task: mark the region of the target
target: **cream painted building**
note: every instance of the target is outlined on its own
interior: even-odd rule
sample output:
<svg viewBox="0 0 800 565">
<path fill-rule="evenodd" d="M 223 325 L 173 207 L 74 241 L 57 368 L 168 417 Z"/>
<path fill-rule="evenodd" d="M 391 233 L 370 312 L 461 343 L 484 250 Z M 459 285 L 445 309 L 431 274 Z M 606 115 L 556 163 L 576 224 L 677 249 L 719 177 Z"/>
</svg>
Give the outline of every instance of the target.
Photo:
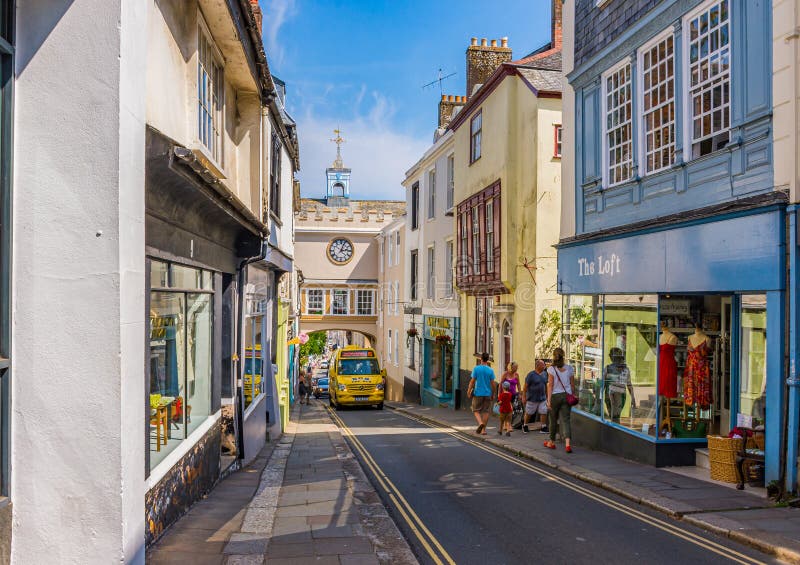
<svg viewBox="0 0 800 565">
<path fill-rule="evenodd" d="M 394 219 L 380 231 L 377 237 L 379 252 L 379 269 L 377 350 L 382 366 L 387 370 L 387 383 L 386 396 L 387 400 L 404 401 L 404 382 L 409 370 L 406 354 L 408 342 L 411 338 L 407 336 L 404 320 L 405 285 L 403 284 L 406 264 L 405 227 L 407 217 L 403 215 Z"/>
<path fill-rule="evenodd" d="M 409 401 L 418 400 L 423 404 L 433 406 L 455 406 L 458 387 L 460 332 L 459 298 L 455 290 L 454 268 L 456 243 L 454 235 L 454 190 L 455 160 L 453 131 L 444 131 L 455 107 L 462 102 L 461 97 L 456 98 L 443 95 L 440 105 L 439 122 L 433 144 L 407 172 L 403 184 L 406 190 L 408 217 L 405 227 L 407 268 L 404 283 L 406 300 L 405 307 L 405 329 L 414 328 L 416 335 L 408 339 L 406 359 L 408 377 L 406 397 Z"/>
<path fill-rule="evenodd" d="M 556 290 L 556 259 L 553 245 L 558 242 L 561 198 L 561 31 L 558 17 L 551 43 L 514 62 L 505 40 L 501 44 L 473 41 L 467 52 L 467 62 L 493 57 L 496 65 L 483 65 L 483 74 L 474 79 L 478 85 L 447 128 L 454 132 L 455 186 L 456 285 L 461 294 L 460 316 L 461 338 L 460 358 L 461 388 L 465 389 L 474 360 L 484 351 L 490 354 L 493 366 L 499 375 L 510 361 L 518 361 L 522 375 L 532 368 L 537 357 L 549 357 L 551 353 L 541 346 L 559 330 L 552 322 L 539 329 L 541 323 L 560 312 L 561 302 Z"/>
</svg>

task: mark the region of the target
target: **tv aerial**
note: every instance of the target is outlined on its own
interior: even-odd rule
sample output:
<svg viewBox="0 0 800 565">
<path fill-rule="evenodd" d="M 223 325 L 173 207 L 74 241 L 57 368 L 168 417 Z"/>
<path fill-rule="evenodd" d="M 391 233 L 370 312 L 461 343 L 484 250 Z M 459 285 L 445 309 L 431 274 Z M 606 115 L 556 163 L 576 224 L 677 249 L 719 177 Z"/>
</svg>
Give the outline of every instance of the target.
<svg viewBox="0 0 800 565">
<path fill-rule="evenodd" d="M 442 85 L 443 81 L 456 75 L 457 73 L 454 72 L 443 76 L 443 71 L 440 67 L 438 70 L 438 78 L 435 80 L 422 86 L 423 90 L 430 87 L 434 86 L 438 83 L 440 90 L 440 94 L 443 94 L 443 90 Z"/>
</svg>

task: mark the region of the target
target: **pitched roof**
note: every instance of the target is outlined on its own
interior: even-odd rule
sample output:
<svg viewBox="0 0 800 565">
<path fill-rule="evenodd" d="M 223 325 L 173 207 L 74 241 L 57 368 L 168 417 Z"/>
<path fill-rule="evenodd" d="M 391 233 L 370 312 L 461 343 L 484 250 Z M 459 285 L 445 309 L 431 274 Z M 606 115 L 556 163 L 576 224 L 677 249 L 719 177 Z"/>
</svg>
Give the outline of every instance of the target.
<svg viewBox="0 0 800 565">
<path fill-rule="evenodd" d="M 509 63 L 518 67 L 534 68 L 557 71 L 562 71 L 562 53 L 560 49 L 549 49 L 544 51 L 536 52 L 516 61 Z"/>
<path fill-rule="evenodd" d="M 527 82 L 539 93 L 562 93 L 562 75 L 560 71 L 537 69 L 532 69 L 523 67 L 519 67 L 518 72 L 523 78 Z"/>
</svg>

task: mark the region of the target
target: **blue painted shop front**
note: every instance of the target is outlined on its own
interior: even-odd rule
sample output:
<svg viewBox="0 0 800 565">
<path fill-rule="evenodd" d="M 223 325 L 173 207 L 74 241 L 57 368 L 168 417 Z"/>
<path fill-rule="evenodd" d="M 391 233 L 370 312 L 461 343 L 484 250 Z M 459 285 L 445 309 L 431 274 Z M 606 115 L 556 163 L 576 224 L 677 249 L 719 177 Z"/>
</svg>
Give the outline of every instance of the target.
<svg viewBox="0 0 800 565">
<path fill-rule="evenodd" d="M 573 420 L 573 440 L 601 450 L 659 466 L 695 464 L 695 448 L 705 445 L 705 435 L 725 435 L 738 424 L 765 431 L 765 481 L 780 479 L 780 457 L 783 433 L 785 305 L 785 206 L 779 204 L 603 237 L 582 236 L 558 245 L 558 291 L 564 298 L 564 339 L 570 363 L 575 366 L 579 402 Z"/>
<path fill-rule="evenodd" d="M 451 408 L 455 407 L 455 392 L 459 387 L 459 318 L 425 315 L 423 325 L 423 337 L 422 404 L 428 406 L 446 406 Z"/>
</svg>

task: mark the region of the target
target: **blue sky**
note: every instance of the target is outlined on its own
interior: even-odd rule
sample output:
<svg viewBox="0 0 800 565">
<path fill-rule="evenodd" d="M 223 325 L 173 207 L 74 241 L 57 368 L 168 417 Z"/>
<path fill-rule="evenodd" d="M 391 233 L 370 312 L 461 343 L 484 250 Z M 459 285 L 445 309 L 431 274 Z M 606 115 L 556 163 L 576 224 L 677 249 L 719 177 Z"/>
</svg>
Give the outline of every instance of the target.
<svg viewBox="0 0 800 565">
<path fill-rule="evenodd" d="M 311 0 L 260 0 L 264 13 L 264 38 L 272 72 L 287 83 L 287 108 L 298 122 L 301 156 L 300 186 L 304 197 L 324 196 L 324 170 L 336 156 L 332 130 L 339 125 L 347 142 L 343 147 L 344 163 L 353 169 L 351 185 L 352 198 L 403 198 L 402 181 L 405 171 L 413 165 L 432 142 L 440 93 L 438 85 L 422 90 L 422 85 L 436 79 L 439 67 L 444 74 L 457 73 L 443 83 L 445 94 L 465 95 L 465 51 L 471 37 L 498 39 L 507 35 L 515 59 L 521 57 L 550 40 L 550 0 L 453 0 L 449 1 Z"/>
</svg>

